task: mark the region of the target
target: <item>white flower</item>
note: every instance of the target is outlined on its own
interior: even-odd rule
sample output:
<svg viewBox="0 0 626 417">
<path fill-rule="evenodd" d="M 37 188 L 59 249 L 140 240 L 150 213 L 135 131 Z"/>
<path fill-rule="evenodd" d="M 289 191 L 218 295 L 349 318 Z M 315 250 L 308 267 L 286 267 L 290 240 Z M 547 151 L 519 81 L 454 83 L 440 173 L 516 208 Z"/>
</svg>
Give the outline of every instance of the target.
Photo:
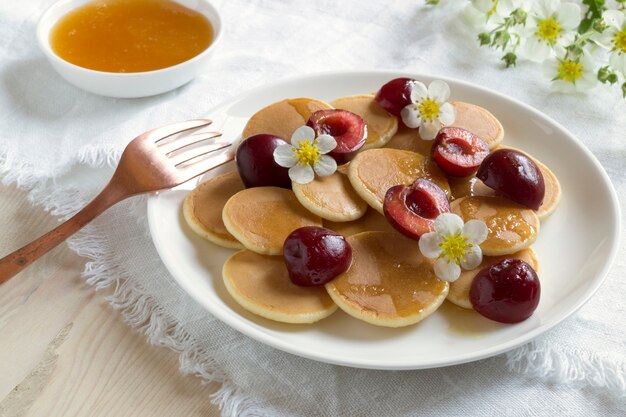
<svg viewBox="0 0 626 417">
<path fill-rule="evenodd" d="M 468 270 L 476 268 L 482 261 L 482 252 L 479 245 L 487 238 L 488 228 L 484 222 L 477 220 L 471 220 L 464 224 L 462 219 L 458 215 L 451 213 L 443 213 L 436 218 L 434 225 L 435 231 L 424 234 L 420 237 L 419 246 L 421 253 L 428 258 L 437 258 L 434 268 L 436 276 L 445 281 L 454 282 L 460 276 L 461 268 Z"/>
<path fill-rule="evenodd" d="M 291 138 L 291 144 L 286 144 L 278 146 L 274 151 L 273 155 L 277 164 L 284 167 L 289 168 L 289 176 L 292 181 L 301 184 L 305 184 L 310 182 L 314 179 L 315 173 L 320 176 L 326 176 L 331 175 L 336 171 L 337 167 L 336 161 L 330 156 L 325 155 L 337 147 L 337 141 L 331 136 L 325 133 L 315 138 L 315 132 L 310 126 L 300 126 L 293 134 Z"/>
<path fill-rule="evenodd" d="M 502 22 L 504 18 L 509 16 L 515 9 L 524 7 L 523 0 L 473 0 L 468 3 L 463 13 L 466 20 L 471 24 L 475 26 L 482 26 L 487 22 L 491 23 L 483 29 L 489 30 Z"/>
<path fill-rule="evenodd" d="M 454 122 L 456 115 L 456 110 L 450 103 L 446 102 L 450 94 L 449 86 L 443 81 L 439 80 L 435 80 L 426 88 L 425 84 L 420 82 L 416 82 L 412 85 L 410 95 L 411 103 L 402 109 L 401 114 L 402 119 L 405 125 L 411 128 L 419 128 L 419 134 L 422 139 L 433 140 L 443 124 L 448 126 Z"/>
<path fill-rule="evenodd" d="M 608 10 L 603 13 L 603 19 L 607 27 L 600 35 L 594 38 L 597 43 L 606 48 L 610 49 L 610 54 L 609 63 L 612 68 L 626 75 L 626 15 L 623 11 L 613 10 Z"/>
<path fill-rule="evenodd" d="M 542 62 L 553 55 L 553 50 L 560 54 L 564 46 L 571 43 L 574 40 L 578 26 L 581 20 L 581 7 L 577 4 L 555 0 L 539 0 L 534 2 L 529 12 L 529 18 L 527 21 L 527 33 L 529 36 L 520 51 L 520 54 L 531 61 Z"/>
<path fill-rule="evenodd" d="M 554 91 L 567 93 L 583 92 L 593 88 L 597 83 L 597 79 L 593 61 L 587 53 L 584 53 L 578 60 L 553 58 L 544 63 L 544 68 L 548 76 L 552 81 L 552 87 Z"/>
</svg>

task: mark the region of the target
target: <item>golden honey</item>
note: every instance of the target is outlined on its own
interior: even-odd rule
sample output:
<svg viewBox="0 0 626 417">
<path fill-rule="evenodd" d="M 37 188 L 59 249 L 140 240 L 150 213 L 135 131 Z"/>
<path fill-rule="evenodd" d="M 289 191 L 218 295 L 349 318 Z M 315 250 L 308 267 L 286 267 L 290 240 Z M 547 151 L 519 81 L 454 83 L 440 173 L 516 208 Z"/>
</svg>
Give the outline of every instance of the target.
<svg viewBox="0 0 626 417">
<path fill-rule="evenodd" d="M 206 17 L 199 13 L 170 0 L 97 0 L 69 12 L 56 23 L 51 32 L 50 41 L 53 52 L 66 61 L 81 67 L 105 72 L 126 73 L 149 71 L 165 68 L 187 61 L 208 48 L 214 37 L 214 30 Z"/>
</svg>

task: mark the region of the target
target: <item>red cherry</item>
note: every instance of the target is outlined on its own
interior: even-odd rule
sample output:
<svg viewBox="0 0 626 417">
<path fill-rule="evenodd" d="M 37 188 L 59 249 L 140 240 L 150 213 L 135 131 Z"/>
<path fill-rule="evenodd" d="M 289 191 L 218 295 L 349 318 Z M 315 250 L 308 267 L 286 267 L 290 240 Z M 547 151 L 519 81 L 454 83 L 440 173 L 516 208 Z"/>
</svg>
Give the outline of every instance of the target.
<svg viewBox="0 0 626 417">
<path fill-rule="evenodd" d="M 522 260 L 507 258 L 484 268 L 476 275 L 470 289 L 470 301 L 475 310 L 482 315 L 492 320 L 504 323 L 515 323 L 523 321 L 532 315 L 538 305 L 540 297 L 540 283 L 536 273 L 530 265 Z"/>
<path fill-rule="evenodd" d="M 366 128 L 365 123 L 361 117 L 347 110 L 332 109 L 330 110 L 319 110 L 313 113 L 306 124 L 315 130 L 316 136 L 323 134 L 329 134 L 336 140 L 337 144 L 336 148 L 328 154 L 336 160 L 339 165 L 347 162 L 353 158 L 358 150 L 364 145 L 366 137 Z"/>
<path fill-rule="evenodd" d="M 384 214 L 391 225 L 401 233 L 412 239 L 419 239 L 421 235 L 434 230 L 434 221 L 441 213 L 450 212 L 450 207 L 444 190 L 429 180 L 420 178 L 410 185 L 399 185 L 391 187 L 386 193 L 383 205 Z"/>
<path fill-rule="evenodd" d="M 407 105 L 411 104 L 410 94 L 412 86 L 416 80 L 408 78 L 396 78 L 383 85 L 376 94 L 375 99 L 378 104 L 391 114 L 399 118 L 401 117 L 401 110 Z"/>
<path fill-rule="evenodd" d="M 265 186 L 274 186 L 291 189 L 291 181 L 288 175 L 288 169 L 277 164 L 274 159 L 273 153 L 275 148 L 288 143 L 281 138 L 270 134 L 258 134 L 249 137 L 242 141 L 237 149 L 236 156 L 236 164 L 241 178 L 246 188 Z"/>
<path fill-rule="evenodd" d="M 438 133 L 433 144 L 432 151 L 432 157 L 436 164 L 448 175 L 456 177 L 466 177 L 475 173 L 484 159 L 489 153 L 489 149 L 486 143 L 476 135 L 469 131 L 461 128 L 453 127 L 443 127 Z"/>
</svg>

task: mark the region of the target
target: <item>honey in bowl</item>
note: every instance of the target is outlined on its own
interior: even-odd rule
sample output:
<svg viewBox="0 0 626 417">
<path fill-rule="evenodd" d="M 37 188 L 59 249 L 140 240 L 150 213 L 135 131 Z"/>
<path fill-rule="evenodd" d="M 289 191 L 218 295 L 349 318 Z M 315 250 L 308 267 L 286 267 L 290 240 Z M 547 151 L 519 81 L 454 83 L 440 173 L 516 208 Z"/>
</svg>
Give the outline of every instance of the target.
<svg viewBox="0 0 626 417">
<path fill-rule="evenodd" d="M 214 30 L 207 18 L 199 13 L 171 0 L 96 0 L 73 10 L 61 18 L 52 29 L 50 37 L 51 49 L 61 58 L 80 67 L 99 71 L 121 73 L 142 72 L 166 68 L 186 61 L 206 50 L 214 38 Z"/>
</svg>

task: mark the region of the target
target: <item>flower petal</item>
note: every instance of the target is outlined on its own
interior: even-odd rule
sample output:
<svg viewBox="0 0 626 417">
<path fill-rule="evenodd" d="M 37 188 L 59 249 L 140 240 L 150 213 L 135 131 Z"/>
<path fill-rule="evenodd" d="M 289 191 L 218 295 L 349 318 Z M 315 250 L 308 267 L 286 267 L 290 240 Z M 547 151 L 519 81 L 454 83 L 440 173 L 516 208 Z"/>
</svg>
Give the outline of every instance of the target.
<svg viewBox="0 0 626 417">
<path fill-rule="evenodd" d="M 447 212 L 439 215 L 435 220 L 434 225 L 435 231 L 439 234 L 443 236 L 456 235 L 462 232 L 464 224 L 460 216 L 453 213 Z"/>
<path fill-rule="evenodd" d="M 624 13 L 617 10 L 607 10 L 602 15 L 605 22 L 608 26 L 613 28 L 617 31 L 621 31 L 626 24 L 626 16 Z"/>
<path fill-rule="evenodd" d="M 456 108 L 452 104 L 445 102 L 440 108 L 440 114 L 439 119 L 443 125 L 450 125 L 455 122 L 456 114 Z"/>
<path fill-rule="evenodd" d="M 337 143 L 333 136 L 326 134 L 322 134 L 316 138 L 318 143 L 317 145 L 319 150 L 321 154 L 325 154 L 331 151 L 337 147 Z"/>
<path fill-rule="evenodd" d="M 481 248 L 477 245 L 474 245 L 468 248 L 469 252 L 462 258 L 460 263 L 462 268 L 468 270 L 472 270 L 476 268 L 481 264 L 483 257 Z"/>
<path fill-rule="evenodd" d="M 419 127 L 422 123 L 420 113 L 416 106 L 412 105 L 406 105 L 401 111 L 401 116 L 402 120 L 407 127 L 411 128 L 415 128 Z"/>
<path fill-rule="evenodd" d="M 420 101 L 428 96 L 428 90 L 425 85 L 425 84 L 419 81 L 416 81 L 412 84 L 411 88 L 410 95 L 411 102 L 414 103 Z"/>
<path fill-rule="evenodd" d="M 561 26 L 566 29 L 573 29 L 577 28 L 580 23 L 581 19 L 581 10 L 579 5 L 573 3 L 567 2 L 562 2 L 557 8 L 557 18 Z"/>
<path fill-rule="evenodd" d="M 299 184 L 306 184 L 310 182 L 314 179 L 315 174 L 313 168 L 309 165 L 301 164 L 297 164 L 290 168 L 288 172 L 290 179 L 295 182 Z"/>
<path fill-rule="evenodd" d="M 536 14 L 536 15 L 542 19 L 550 18 L 555 13 L 560 2 L 560 0 L 539 0 L 535 3 L 535 7 L 532 9 Z"/>
<path fill-rule="evenodd" d="M 437 232 L 429 232 L 422 235 L 418 242 L 420 251 L 422 255 L 428 258 L 437 258 L 441 251 L 440 244 L 442 240 L 440 236 Z"/>
<path fill-rule="evenodd" d="M 337 168 L 337 164 L 334 158 L 330 156 L 326 155 L 320 155 L 318 162 L 314 164 L 314 169 L 316 173 L 320 176 L 327 176 L 331 175 L 335 172 Z"/>
<path fill-rule="evenodd" d="M 448 85 L 445 81 L 439 80 L 435 80 L 429 84 L 428 91 L 428 95 L 432 98 L 439 102 L 446 102 L 450 95 L 450 89 Z"/>
<path fill-rule="evenodd" d="M 541 40 L 537 36 L 533 36 L 527 40 L 520 50 L 520 54 L 525 58 L 531 61 L 538 62 L 543 62 L 552 55 L 552 50 L 546 42 Z"/>
<path fill-rule="evenodd" d="M 313 129 L 309 126 L 303 125 L 295 130 L 291 138 L 291 144 L 296 147 L 298 147 L 298 141 L 308 140 L 312 143 L 315 138 L 315 133 Z"/>
<path fill-rule="evenodd" d="M 484 13 L 488 12 L 493 8 L 495 4 L 495 0 L 472 0 L 471 3 L 475 8 Z"/>
<path fill-rule="evenodd" d="M 609 59 L 609 63 L 613 69 L 623 73 L 624 74 L 626 74 L 626 54 L 622 54 L 612 53 Z"/>
<path fill-rule="evenodd" d="M 484 222 L 476 219 L 472 219 L 467 222 L 463 227 L 462 233 L 468 240 L 468 242 L 473 244 L 478 245 L 485 241 L 487 237 L 488 233 L 488 228 Z"/>
<path fill-rule="evenodd" d="M 289 168 L 293 166 L 297 163 L 297 159 L 294 156 L 293 146 L 289 144 L 283 144 L 275 148 L 273 154 L 274 159 L 277 164 L 283 167 Z"/>
<path fill-rule="evenodd" d="M 456 281 L 459 277 L 461 272 L 461 267 L 454 262 L 447 262 L 444 258 L 440 258 L 435 262 L 434 269 L 435 275 L 440 279 L 445 281 L 452 282 Z"/>
<path fill-rule="evenodd" d="M 435 138 L 441 127 L 441 123 L 437 120 L 433 120 L 433 121 L 429 123 L 425 123 L 420 126 L 419 131 L 420 137 L 425 140 L 432 140 Z"/>
</svg>

